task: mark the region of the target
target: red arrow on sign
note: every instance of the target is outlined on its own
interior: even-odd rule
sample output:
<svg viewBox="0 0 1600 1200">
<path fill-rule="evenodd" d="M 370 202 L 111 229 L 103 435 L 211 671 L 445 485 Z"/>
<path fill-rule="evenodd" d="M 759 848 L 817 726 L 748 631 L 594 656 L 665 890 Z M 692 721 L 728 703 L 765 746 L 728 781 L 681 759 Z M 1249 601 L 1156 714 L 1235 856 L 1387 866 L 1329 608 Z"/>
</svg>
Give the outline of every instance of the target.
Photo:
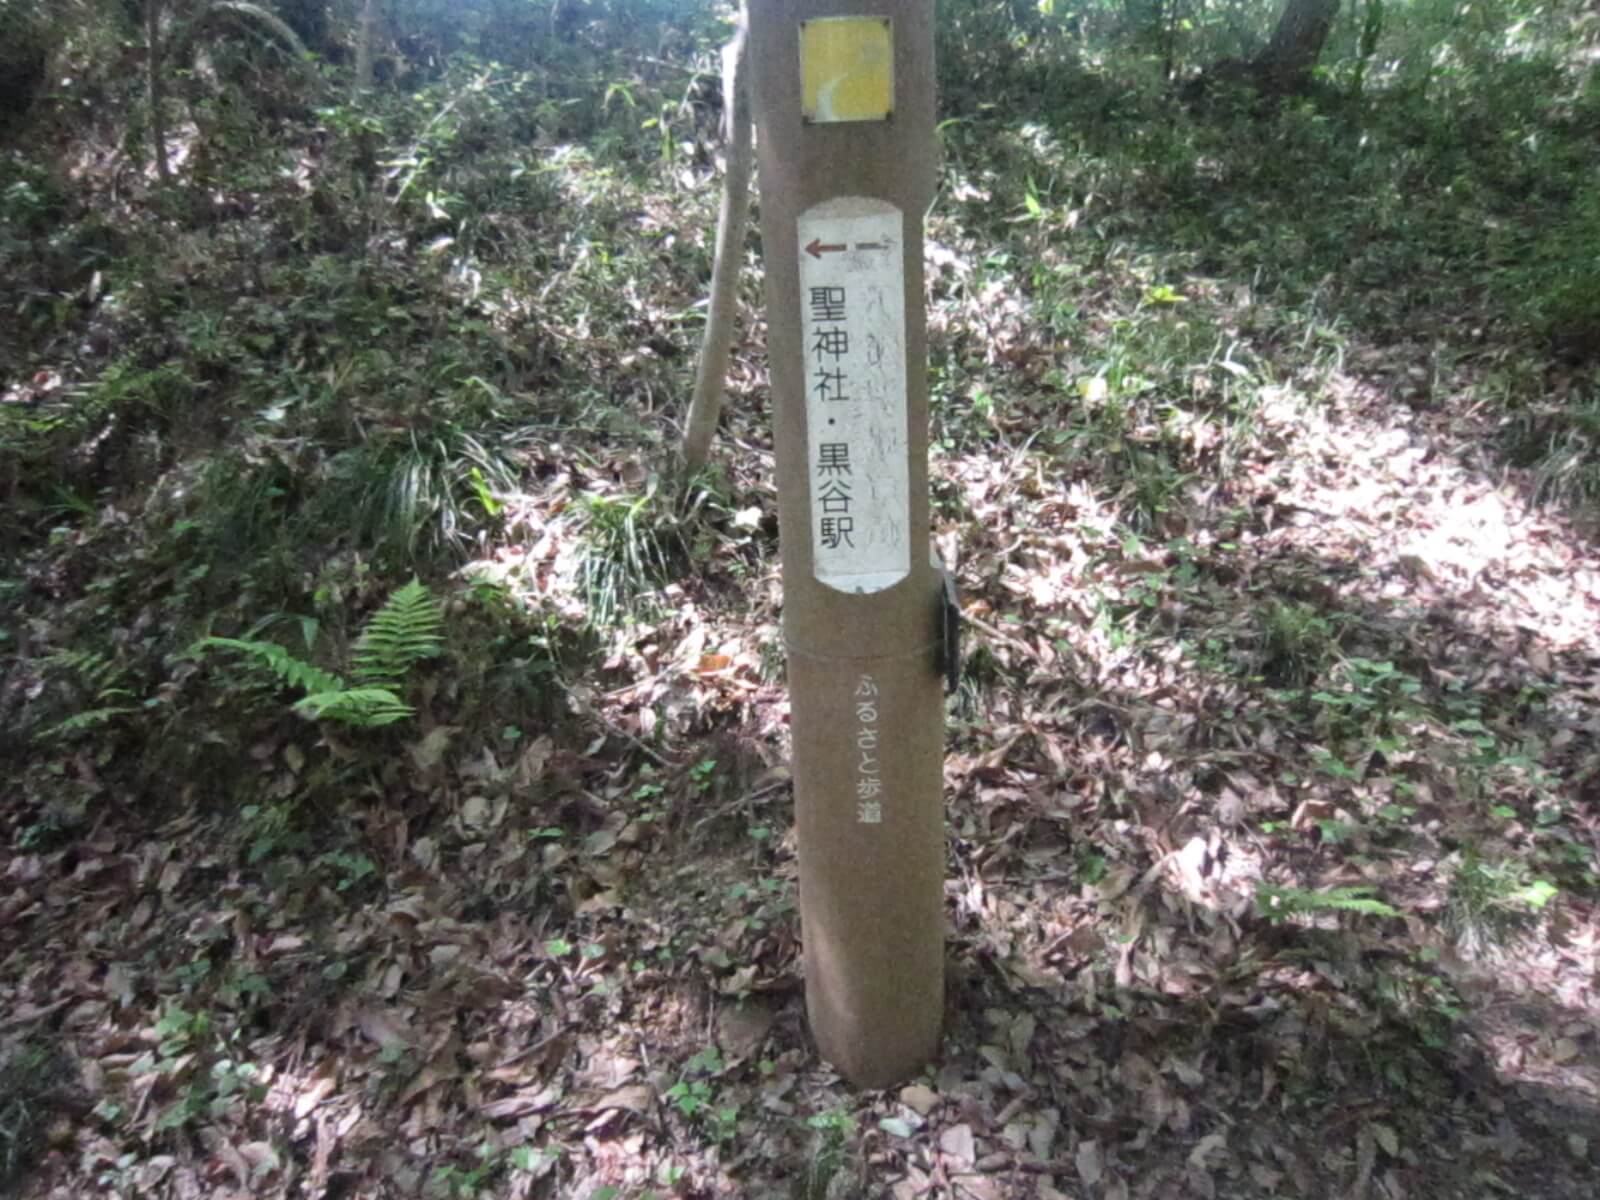
<svg viewBox="0 0 1600 1200">
<path fill-rule="evenodd" d="M 822 244 L 820 237 L 813 239 L 804 249 L 814 257 L 820 259 L 824 253 L 844 252 L 849 248 L 844 244 Z"/>
</svg>

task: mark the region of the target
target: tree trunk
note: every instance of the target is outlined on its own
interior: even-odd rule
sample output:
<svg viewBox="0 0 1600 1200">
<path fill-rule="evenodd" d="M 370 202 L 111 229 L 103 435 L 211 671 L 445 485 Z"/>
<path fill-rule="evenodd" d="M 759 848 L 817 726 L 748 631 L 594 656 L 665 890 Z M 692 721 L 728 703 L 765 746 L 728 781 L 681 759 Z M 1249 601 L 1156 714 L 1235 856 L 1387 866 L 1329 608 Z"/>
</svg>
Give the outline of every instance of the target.
<svg viewBox="0 0 1600 1200">
<path fill-rule="evenodd" d="M 373 80 L 373 45 L 375 36 L 376 14 L 376 0 L 364 0 L 359 26 L 354 79 L 355 88 L 358 92 L 371 88 Z"/>
<path fill-rule="evenodd" d="M 326 51 L 328 42 L 328 6 L 325 0 L 280 0 L 277 7 L 280 16 L 309 50 L 322 54 Z"/>
<path fill-rule="evenodd" d="M 0 135 L 14 126 L 19 128 L 32 107 L 45 79 L 53 45 L 60 40 L 56 28 L 42 12 L 40 7 L 33 10 L 24 9 L 19 13 L 14 13 L 4 22 L 7 36 L 0 43 Z"/>
<path fill-rule="evenodd" d="M 1340 0 L 1288 0 L 1269 43 L 1252 65 L 1272 90 L 1281 93 L 1297 92 L 1303 88 L 1317 62 L 1340 6 Z"/>
<path fill-rule="evenodd" d="M 164 111 L 165 95 L 163 76 L 164 61 L 161 33 L 162 0 L 145 0 L 145 18 L 147 46 L 147 89 L 150 114 L 150 132 L 158 177 L 163 184 L 170 182 L 171 174 L 167 144 L 167 129 Z"/>
<path fill-rule="evenodd" d="M 747 96 L 745 60 L 746 37 L 743 17 L 738 29 L 723 51 L 724 123 L 727 141 L 725 178 L 718 225 L 710 299 L 694 390 L 685 424 L 682 452 L 687 472 L 692 475 L 705 467 L 721 411 L 733 334 L 748 207 L 752 157 L 752 125 Z"/>
</svg>

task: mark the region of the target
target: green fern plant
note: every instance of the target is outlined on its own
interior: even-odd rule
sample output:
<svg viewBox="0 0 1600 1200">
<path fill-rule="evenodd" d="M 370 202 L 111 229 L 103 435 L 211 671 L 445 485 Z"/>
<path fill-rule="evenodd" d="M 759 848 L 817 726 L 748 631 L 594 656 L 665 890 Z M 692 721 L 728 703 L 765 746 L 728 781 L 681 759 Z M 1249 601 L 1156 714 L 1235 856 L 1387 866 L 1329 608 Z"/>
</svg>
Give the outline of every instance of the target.
<svg viewBox="0 0 1600 1200">
<path fill-rule="evenodd" d="M 355 677 L 372 686 L 383 687 L 396 685 L 416 663 L 441 654 L 442 616 L 438 602 L 433 599 L 425 585 L 415 579 L 398 589 L 372 618 L 358 639 L 352 656 Z"/>
<path fill-rule="evenodd" d="M 298 658 L 282 646 L 271 642 L 223 637 L 207 637 L 196 643 L 197 649 L 219 648 L 232 649 L 251 656 L 261 662 L 284 683 L 310 694 L 344 690 L 345 684 L 337 676 Z"/>
<path fill-rule="evenodd" d="M 1356 885 L 1313 890 L 1262 883 L 1257 889 L 1255 900 L 1257 914 L 1276 925 L 1295 916 L 1325 912 L 1351 912 L 1374 916 L 1395 917 L 1402 915 L 1397 909 L 1374 897 L 1375 888 L 1369 885 Z"/>
<path fill-rule="evenodd" d="M 399 696 L 408 672 L 419 662 L 442 652 L 442 616 L 439 604 L 415 577 L 393 594 L 365 625 L 352 653 L 353 679 L 349 681 L 301 659 L 276 642 L 210 636 L 195 643 L 194 652 L 215 648 L 234 650 L 263 665 L 278 680 L 305 693 L 292 709 L 308 719 L 333 721 L 367 729 L 389 725 L 414 715 L 415 709 Z"/>
<path fill-rule="evenodd" d="M 127 667 L 102 652 L 90 650 L 66 650 L 50 655 L 45 661 L 46 666 L 71 678 L 82 696 L 88 700 L 87 706 L 38 732 L 35 736 L 39 741 L 68 740 L 113 722 L 117 717 L 136 711 L 137 705 L 126 702 L 134 699 L 134 693 L 124 685 Z"/>
</svg>

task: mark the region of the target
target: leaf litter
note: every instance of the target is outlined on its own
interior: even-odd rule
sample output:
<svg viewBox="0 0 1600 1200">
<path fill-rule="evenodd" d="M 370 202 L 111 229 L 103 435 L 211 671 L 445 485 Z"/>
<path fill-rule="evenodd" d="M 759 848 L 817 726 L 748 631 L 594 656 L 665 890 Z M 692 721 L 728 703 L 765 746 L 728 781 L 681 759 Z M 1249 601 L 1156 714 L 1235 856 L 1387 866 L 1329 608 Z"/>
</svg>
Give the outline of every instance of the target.
<svg viewBox="0 0 1600 1200">
<path fill-rule="evenodd" d="M 1483 419 L 1451 407 L 1398 403 L 1406 348 L 1355 346 L 1339 368 L 1283 356 L 1282 382 L 1255 387 L 1250 434 L 1234 442 L 1206 412 L 1172 430 L 1137 424 L 1090 445 L 1126 465 L 1167 437 L 1183 444 L 1184 477 L 1143 482 L 1038 436 L 1120 398 L 1087 351 L 1040 349 L 1022 284 L 972 278 L 987 232 L 947 215 L 930 230 L 934 350 L 962 345 L 1020 381 L 975 429 L 960 424 L 965 397 L 940 395 L 936 537 L 958 569 L 974 647 L 953 706 L 947 763 L 949 948 L 946 1041 L 924 1076 L 883 1093 L 855 1094 L 818 1059 L 804 1032 L 783 689 L 767 424 L 755 349 L 740 356 L 723 452 L 727 496 L 700 552 L 654 589 L 649 614 L 602 628 L 594 652 L 561 680 L 561 719 L 509 743 L 472 736 L 440 695 L 402 755 L 342 796 L 363 851 L 339 860 L 290 845 L 253 858 L 232 815 L 190 802 L 160 821 L 119 809 L 115 769 L 67 753 L 59 765 L 106 810 L 56 845 L 25 846 L 19 814 L 0 862 L 0 1090 L 52 1115 L 26 1196 L 409 1196 L 1376 1197 L 1593 1196 L 1600 1094 L 1600 921 L 1596 906 L 1600 580 L 1585 533 L 1489 456 Z M 659 413 L 645 438 L 625 443 L 582 428 L 526 443 L 526 490 L 507 499 L 506 536 L 461 571 L 570 626 L 587 620 L 578 496 L 637 497 L 640 459 L 671 432 Z M 275 729 L 247 753 L 264 789 L 288 797 L 358 750 Z M 1109 340 L 1119 298 L 1146 267 L 1130 259 L 1083 278 Z M 1271 353 L 1264 336 L 1253 360 L 1192 363 L 1191 400 L 1231 389 Z M 1184 320 L 1237 321 L 1232 292 L 1196 277 Z M 687 200 L 645 221 L 691 229 L 700 210 Z M 621 386 L 649 364 L 623 358 L 606 368 Z M 126 514 L 83 538 L 113 544 Z M 567 340 L 609 352 L 593 329 Z"/>
</svg>

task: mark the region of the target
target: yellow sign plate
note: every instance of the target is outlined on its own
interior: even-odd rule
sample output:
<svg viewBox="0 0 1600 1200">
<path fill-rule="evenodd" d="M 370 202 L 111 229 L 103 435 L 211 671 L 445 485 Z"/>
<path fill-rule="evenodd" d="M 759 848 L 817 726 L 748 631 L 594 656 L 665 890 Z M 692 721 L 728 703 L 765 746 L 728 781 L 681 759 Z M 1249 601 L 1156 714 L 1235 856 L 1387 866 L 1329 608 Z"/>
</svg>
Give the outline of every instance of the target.
<svg viewBox="0 0 1600 1200">
<path fill-rule="evenodd" d="M 800 23 L 800 50 L 803 117 L 816 123 L 887 120 L 894 109 L 892 27 L 889 17 L 823 17 Z"/>
</svg>

